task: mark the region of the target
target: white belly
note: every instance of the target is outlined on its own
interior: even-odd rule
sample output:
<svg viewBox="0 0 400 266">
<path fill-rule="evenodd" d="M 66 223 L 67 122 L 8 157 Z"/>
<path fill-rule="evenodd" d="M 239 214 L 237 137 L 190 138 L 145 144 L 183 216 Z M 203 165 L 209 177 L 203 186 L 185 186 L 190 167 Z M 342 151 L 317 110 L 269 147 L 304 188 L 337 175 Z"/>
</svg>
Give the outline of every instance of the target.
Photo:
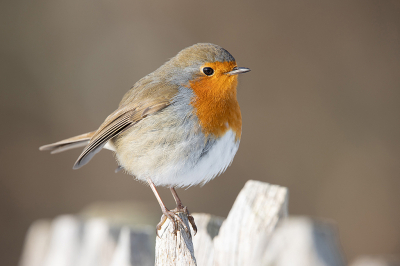
<svg viewBox="0 0 400 266">
<path fill-rule="evenodd" d="M 216 141 L 214 145 L 210 148 L 206 155 L 205 155 L 192 167 L 188 167 L 181 170 L 181 175 L 167 179 L 168 181 L 168 185 L 172 185 L 180 187 L 186 187 L 200 184 L 203 185 L 211 180 L 218 175 L 224 172 L 231 163 L 238 149 L 239 145 L 239 141 L 237 141 L 234 132 L 230 129 L 223 137 Z"/>
<path fill-rule="evenodd" d="M 120 164 L 127 172 L 139 180 L 144 181 L 149 177 L 153 181 L 156 186 L 188 187 L 199 184 L 203 185 L 226 170 L 231 163 L 239 147 L 239 141 L 236 141 L 236 137 L 234 132 L 229 130 L 224 136 L 217 140 L 212 141 L 212 144 L 205 149 L 204 141 L 204 137 L 197 136 L 193 138 L 187 139 L 175 148 L 171 147 L 167 149 L 161 146 L 154 146 L 144 154 L 137 157 L 138 148 L 133 148 L 129 154 L 122 154 L 117 151 L 117 157 Z"/>
</svg>

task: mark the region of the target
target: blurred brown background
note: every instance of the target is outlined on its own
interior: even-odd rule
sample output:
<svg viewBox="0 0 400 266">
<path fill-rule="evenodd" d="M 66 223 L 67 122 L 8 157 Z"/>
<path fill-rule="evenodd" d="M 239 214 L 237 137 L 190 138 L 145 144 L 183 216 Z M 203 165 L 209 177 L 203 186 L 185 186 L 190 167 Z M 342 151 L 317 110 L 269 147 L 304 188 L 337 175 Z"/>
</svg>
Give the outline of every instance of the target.
<svg viewBox="0 0 400 266">
<path fill-rule="evenodd" d="M 77 212 L 92 202 L 130 200 L 157 203 L 150 189 L 123 174 L 113 174 L 116 165 L 110 151 L 99 153 L 86 167 L 74 172 L 72 166 L 81 150 L 76 150 L 52 156 L 38 150 L 38 146 L 96 129 L 109 113 L 115 109 L 123 95 L 135 81 L 154 70 L 183 48 L 198 42 L 211 42 L 222 46 L 232 53 L 240 66 L 252 68 L 252 72 L 241 76 L 238 94 L 243 116 L 243 132 L 241 146 L 232 166 L 220 177 L 204 186 L 178 191 L 192 212 L 205 212 L 226 216 L 237 194 L 249 178 L 289 187 L 290 193 L 290 213 L 328 218 L 337 222 L 344 251 L 349 261 L 362 254 L 400 254 L 400 137 L 400 2 L 396 0 L 284 1 L 147 1 L 137 2 L 125 0 L 108 1 L 56 0 L 3 0 L 0 4 L 1 37 L 0 52 L 1 89 L 0 210 L 0 265 L 17 265 L 26 229 L 36 219 Z M 172 197 L 167 189 L 161 189 L 161 195 L 169 206 L 173 206 Z"/>
</svg>

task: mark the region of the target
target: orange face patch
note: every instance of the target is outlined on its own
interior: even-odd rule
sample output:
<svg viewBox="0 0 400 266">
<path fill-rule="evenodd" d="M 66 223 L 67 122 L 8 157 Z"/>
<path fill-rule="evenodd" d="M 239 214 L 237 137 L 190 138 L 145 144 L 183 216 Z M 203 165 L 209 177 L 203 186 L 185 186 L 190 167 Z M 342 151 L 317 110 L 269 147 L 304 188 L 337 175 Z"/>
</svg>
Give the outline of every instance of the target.
<svg viewBox="0 0 400 266">
<path fill-rule="evenodd" d="M 237 85 L 237 75 L 228 75 L 227 73 L 237 66 L 235 62 L 217 62 L 213 63 L 208 63 L 202 66 L 199 71 L 201 71 L 205 67 L 210 67 L 214 69 L 214 74 L 210 76 L 204 75 L 188 83 L 196 95 L 191 103 L 195 109 L 196 114 L 202 127 L 202 132 L 206 135 L 212 134 L 216 137 L 219 137 L 223 135 L 231 128 L 236 134 L 236 140 L 240 140 L 242 123 L 240 108 L 237 99 L 237 93 L 236 89 Z"/>
</svg>

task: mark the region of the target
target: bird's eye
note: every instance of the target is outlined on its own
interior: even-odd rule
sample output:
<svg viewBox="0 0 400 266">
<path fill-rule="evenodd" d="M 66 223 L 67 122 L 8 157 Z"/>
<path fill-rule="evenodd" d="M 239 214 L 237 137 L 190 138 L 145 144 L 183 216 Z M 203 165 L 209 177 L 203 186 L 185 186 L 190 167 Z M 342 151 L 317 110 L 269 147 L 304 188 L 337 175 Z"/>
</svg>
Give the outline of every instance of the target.
<svg viewBox="0 0 400 266">
<path fill-rule="evenodd" d="M 203 73 L 208 76 L 211 76 L 214 72 L 214 70 L 210 67 L 204 67 L 203 69 Z"/>
</svg>

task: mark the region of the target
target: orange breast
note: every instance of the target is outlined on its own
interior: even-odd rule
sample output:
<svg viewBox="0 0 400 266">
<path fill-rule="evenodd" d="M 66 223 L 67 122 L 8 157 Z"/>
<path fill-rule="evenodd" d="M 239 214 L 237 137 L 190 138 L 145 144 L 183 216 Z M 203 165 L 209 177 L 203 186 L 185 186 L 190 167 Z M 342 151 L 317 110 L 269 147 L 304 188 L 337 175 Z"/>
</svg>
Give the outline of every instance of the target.
<svg viewBox="0 0 400 266">
<path fill-rule="evenodd" d="M 193 106 L 202 127 L 202 131 L 206 136 L 211 134 L 216 137 L 223 136 L 230 128 L 236 133 L 236 140 L 239 140 L 241 136 L 241 130 L 242 124 L 240 108 L 237 99 L 237 93 L 236 89 L 237 85 L 237 75 L 227 75 L 224 73 L 231 71 L 236 66 L 236 62 L 217 62 L 207 64 L 201 67 L 212 67 L 215 73 L 211 76 L 203 76 L 195 80 L 190 82 L 190 88 L 194 91 L 195 96 L 191 103 Z"/>
</svg>

